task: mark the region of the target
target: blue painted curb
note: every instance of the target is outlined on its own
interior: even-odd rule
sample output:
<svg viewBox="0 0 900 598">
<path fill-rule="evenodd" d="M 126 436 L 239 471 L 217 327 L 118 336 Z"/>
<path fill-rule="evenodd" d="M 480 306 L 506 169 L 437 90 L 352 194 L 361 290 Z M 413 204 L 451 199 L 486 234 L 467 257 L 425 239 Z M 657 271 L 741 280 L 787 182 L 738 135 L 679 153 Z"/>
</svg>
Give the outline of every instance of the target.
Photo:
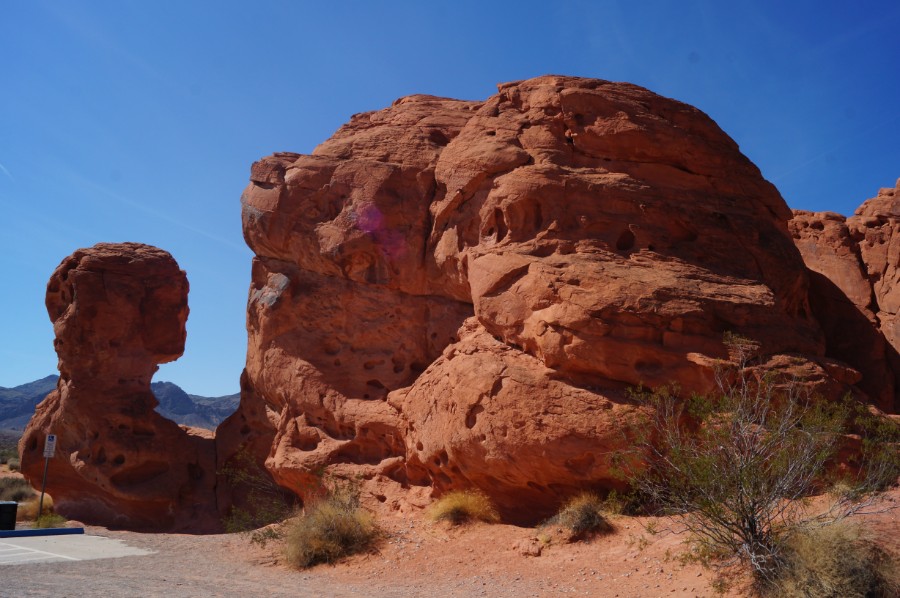
<svg viewBox="0 0 900 598">
<path fill-rule="evenodd" d="M 23 537 L 48 536 L 51 535 L 61 535 L 84 534 L 84 528 L 79 527 L 77 528 L 48 528 L 32 529 L 10 530 L 4 530 L 0 531 L 0 538 Z"/>
</svg>

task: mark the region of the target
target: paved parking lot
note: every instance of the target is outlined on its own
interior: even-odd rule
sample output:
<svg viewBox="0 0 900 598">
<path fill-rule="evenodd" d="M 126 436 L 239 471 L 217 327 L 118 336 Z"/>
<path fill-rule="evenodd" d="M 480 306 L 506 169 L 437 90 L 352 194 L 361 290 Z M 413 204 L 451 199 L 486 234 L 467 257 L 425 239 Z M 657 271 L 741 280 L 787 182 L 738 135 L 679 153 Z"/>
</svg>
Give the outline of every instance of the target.
<svg viewBox="0 0 900 598">
<path fill-rule="evenodd" d="M 120 540 L 88 535 L 64 535 L 60 536 L 25 537 L 0 539 L 0 565 L 23 565 L 40 563 L 65 562 L 148 555 L 151 551 L 130 547 Z"/>
</svg>

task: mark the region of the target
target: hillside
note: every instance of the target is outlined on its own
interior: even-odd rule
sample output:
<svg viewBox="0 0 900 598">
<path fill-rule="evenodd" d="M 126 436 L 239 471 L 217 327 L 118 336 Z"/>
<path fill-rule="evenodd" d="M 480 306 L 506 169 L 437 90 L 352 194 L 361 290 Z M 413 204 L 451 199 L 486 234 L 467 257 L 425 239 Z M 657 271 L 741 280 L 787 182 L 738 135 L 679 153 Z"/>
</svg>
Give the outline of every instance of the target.
<svg viewBox="0 0 900 598">
<path fill-rule="evenodd" d="M 157 410 L 160 414 L 180 424 L 212 430 L 237 408 L 240 397 L 239 393 L 218 397 L 207 397 L 196 395 L 189 395 L 173 382 L 152 382 L 151 388 L 159 403 Z M 52 375 L 12 388 L 0 387 L 0 431 L 9 432 L 18 437 L 24 429 L 34 412 L 35 406 L 47 396 L 56 386 L 58 376 Z"/>
</svg>

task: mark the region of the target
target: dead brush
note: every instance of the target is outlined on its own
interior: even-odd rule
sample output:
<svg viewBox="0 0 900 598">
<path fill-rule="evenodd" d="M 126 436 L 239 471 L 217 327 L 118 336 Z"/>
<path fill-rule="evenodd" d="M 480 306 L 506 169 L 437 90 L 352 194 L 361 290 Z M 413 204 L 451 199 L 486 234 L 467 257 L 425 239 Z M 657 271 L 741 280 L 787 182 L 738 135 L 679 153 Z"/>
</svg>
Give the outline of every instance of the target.
<svg viewBox="0 0 900 598">
<path fill-rule="evenodd" d="M 785 567 L 770 593 L 787 598 L 839 598 L 889 597 L 900 595 L 900 576 L 896 569 L 896 564 L 885 551 L 863 533 L 859 527 L 845 521 L 840 523 L 823 527 L 803 528 L 790 535 L 784 543 Z"/>
<path fill-rule="evenodd" d="M 452 491 L 442 497 L 428 509 L 426 516 L 433 521 L 447 521 L 454 525 L 458 525 L 473 521 L 480 521 L 488 523 L 497 523 L 500 519 L 499 514 L 490 499 L 480 491 L 472 490 Z"/>
<path fill-rule="evenodd" d="M 286 523 L 284 534 L 284 554 L 288 563 L 296 568 L 306 568 L 322 563 L 333 563 L 345 557 L 372 549 L 381 537 L 382 532 L 375 522 L 373 516 L 360 507 L 358 491 L 345 490 L 333 493 L 308 506 L 302 515 Z"/>
<path fill-rule="evenodd" d="M 565 530 L 568 535 L 567 540 L 571 542 L 583 540 L 599 535 L 613 532 L 613 527 L 607 519 L 606 504 L 598 495 L 590 492 L 583 492 L 570 499 L 565 503 L 557 514 L 546 522 L 544 526 L 556 526 Z"/>
</svg>

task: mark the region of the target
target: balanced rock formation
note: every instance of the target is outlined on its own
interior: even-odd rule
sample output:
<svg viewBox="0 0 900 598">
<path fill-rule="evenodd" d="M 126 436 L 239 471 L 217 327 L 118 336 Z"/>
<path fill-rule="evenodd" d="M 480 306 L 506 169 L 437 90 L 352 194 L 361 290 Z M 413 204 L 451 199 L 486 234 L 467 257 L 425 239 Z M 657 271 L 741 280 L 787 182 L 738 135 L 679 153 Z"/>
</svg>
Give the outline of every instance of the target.
<svg viewBox="0 0 900 598">
<path fill-rule="evenodd" d="M 499 92 L 482 103 L 418 95 L 400 99 L 387 109 L 355 116 L 309 156 L 282 152 L 256 162 L 242 199 L 244 236 L 255 254 L 248 308 L 249 346 L 239 411 L 216 432 L 220 463 L 243 447 L 258 455 L 278 482 L 301 495 L 316 487 L 321 471 L 362 475 L 368 495 L 396 509 L 411 501 L 454 488 L 478 487 L 493 497 L 508 520 L 533 520 L 547 514 L 578 489 L 616 487 L 610 461 L 629 441 L 623 432 L 640 411 L 625 392 L 633 385 L 677 384 L 686 392 L 712 390 L 715 361 L 726 356 L 722 335 L 729 330 L 757 341 L 770 366 L 802 367 L 835 393 L 847 391 L 860 373 L 826 357 L 826 338 L 808 303 L 809 276 L 786 226 L 792 214 L 776 190 L 711 119 L 697 109 L 629 84 L 568 77 L 548 76 L 499 86 Z"/>
<path fill-rule="evenodd" d="M 56 456 L 50 460 L 46 489 L 53 496 L 55 509 L 64 516 L 96 524 L 143 529 L 199 528 L 215 522 L 215 451 L 211 434 L 182 428 L 153 411 L 157 404 L 149 385 L 158 364 L 176 360 L 184 351 L 188 280 L 170 254 L 154 247 L 134 243 L 102 244 L 76 251 L 59 265 L 48 282 L 46 304 L 54 329 L 60 376 L 57 387 L 38 407 L 21 440 L 22 471 L 33 485 L 40 486 L 44 466 L 43 449 L 47 433 L 58 436 Z"/>
<path fill-rule="evenodd" d="M 881 409 L 890 412 L 900 412 L 900 353 L 900 237 L 900 179 L 895 188 L 881 189 L 876 197 L 865 201 L 850 218 L 831 212 L 814 212 L 795 210 L 790 229 L 795 242 L 812 274 L 811 305 L 827 336 L 829 355 L 850 364 L 864 375 L 859 385 Z"/>
</svg>

